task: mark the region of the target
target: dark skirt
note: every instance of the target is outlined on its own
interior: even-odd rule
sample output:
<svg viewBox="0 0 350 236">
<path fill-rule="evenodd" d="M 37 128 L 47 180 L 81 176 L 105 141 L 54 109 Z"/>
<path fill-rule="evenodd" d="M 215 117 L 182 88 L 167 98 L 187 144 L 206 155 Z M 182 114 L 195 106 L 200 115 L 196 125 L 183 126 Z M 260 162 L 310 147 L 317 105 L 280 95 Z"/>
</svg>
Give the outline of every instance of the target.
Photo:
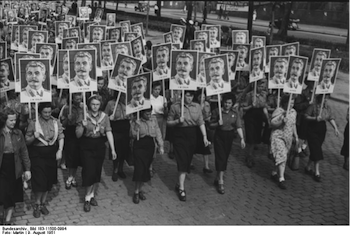
<svg viewBox="0 0 350 236">
<path fill-rule="evenodd" d="M 214 140 L 215 163 L 216 172 L 217 171 L 225 171 L 227 168 L 227 164 L 229 155 L 232 147 L 232 143 L 235 136 L 235 132 L 234 130 L 230 131 L 224 131 L 217 129 L 215 133 Z"/>
<path fill-rule="evenodd" d="M 262 141 L 262 135 L 263 123 L 265 119 L 264 116 L 263 109 L 261 108 L 250 108 L 246 113 L 243 118 L 244 118 L 245 129 L 246 137 L 246 143 L 249 144 L 260 144 Z"/>
<path fill-rule="evenodd" d="M 23 202 L 23 189 L 22 178 L 20 178 L 16 179 L 15 168 L 14 154 L 5 154 L 4 152 L 1 165 L 0 172 L 0 205 L 4 205 L 4 209 L 8 209 L 10 207 L 15 207 L 15 203 L 18 202 Z"/>
<path fill-rule="evenodd" d="M 197 138 L 197 130 L 196 126 L 192 126 L 194 127 L 177 127 L 172 131 L 174 131 L 173 136 L 174 137 L 173 144 L 174 152 L 177 163 L 177 168 L 179 172 L 186 172 L 190 173 L 190 167 L 195 150 L 196 146 Z"/>
<path fill-rule="evenodd" d="M 298 113 L 298 116 L 302 116 L 299 119 L 299 124 L 296 125 L 297 131 L 297 132 L 299 139 L 306 140 L 307 138 L 307 130 L 309 121 L 308 121 L 304 118 L 304 114 L 299 115 Z"/>
<path fill-rule="evenodd" d="M 149 169 L 153 159 L 153 155 L 155 150 L 154 138 L 147 136 L 142 138 L 138 140 L 134 140 L 133 146 L 134 166 L 133 181 L 144 182 L 148 182 L 151 178 Z"/>
<path fill-rule="evenodd" d="M 170 127 L 168 126 L 167 125 L 166 130 L 165 140 L 170 141 L 168 142 L 173 143 L 174 139 L 173 135 L 174 131 L 174 127 Z"/>
<path fill-rule="evenodd" d="M 309 157 L 311 161 L 319 161 L 324 159 L 323 155 L 322 146 L 323 143 L 325 139 L 326 131 L 326 122 L 324 121 L 319 122 L 315 121 L 311 121 L 313 122 L 309 122 L 308 128 L 307 139 L 309 147 L 310 152 L 310 156 Z"/>
<path fill-rule="evenodd" d="M 29 155 L 31 163 L 31 169 L 32 179 L 31 177 L 32 190 L 35 192 L 46 192 L 52 189 L 53 184 L 57 183 L 57 168 L 56 153 L 58 149 L 57 144 L 52 146 L 31 146 L 29 149 Z"/>
<path fill-rule="evenodd" d="M 106 149 L 105 142 L 106 139 L 104 137 L 98 138 L 90 138 L 82 137 L 80 141 L 80 151 L 81 161 L 83 169 L 82 168 L 81 174 L 83 182 L 82 186 L 87 187 L 100 182 L 101 180 L 102 167 L 105 156 Z"/>
<path fill-rule="evenodd" d="M 113 161 L 114 169 L 117 167 L 117 163 L 122 164 L 123 164 L 126 159 L 128 158 L 130 150 L 129 148 L 130 142 L 129 132 L 130 130 L 130 121 L 128 120 L 120 120 L 116 121 L 111 121 L 112 130 L 114 141 L 114 145 L 117 156 L 117 159 Z M 111 154 L 110 157 L 111 159 Z"/>
<path fill-rule="evenodd" d="M 203 136 L 202 134 L 199 126 L 197 126 L 197 141 L 196 145 L 195 154 L 209 155 L 211 154 L 209 145 L 207 146 L 205 146 L 203 140 Z M 210 133 L 208 129 L 206 129 L 207 137 L 210 142 L 212 140 L 208 137 L 210 137 Z"/>
<path fill-rule="evenodd" d="M 345 157 L 349 157 L 349 122 L 348 122 L 345 128 L 344 133 L 344 140 L 343 145 L 341 151 L 341 155 L 343 155 Z"/>
<path fill-rule="evenodd" d="M 80 152 L 79 145 L 79 140 L 76 136 L 75 132 L 76 126 L 67 126 L 64 133 L 65 137 L 65 142 L 64 149 L 66 165 L 69 168 L 78 168 L 78 166 L 81 166 Z"/>
</svg>

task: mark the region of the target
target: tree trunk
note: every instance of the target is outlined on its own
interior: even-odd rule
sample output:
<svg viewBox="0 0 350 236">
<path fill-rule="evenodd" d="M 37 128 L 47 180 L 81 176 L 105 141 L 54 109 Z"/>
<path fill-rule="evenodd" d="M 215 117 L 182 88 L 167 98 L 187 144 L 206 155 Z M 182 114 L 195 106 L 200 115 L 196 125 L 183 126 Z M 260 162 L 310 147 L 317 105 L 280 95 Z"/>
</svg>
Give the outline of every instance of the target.
<svg viewBox="0 0 350 236">
<path fill-rule="evenodd" d="M 150 1 L 148 1 L 147 4 L 147 11 L 146 26 L 146 30 L 145 35 L 148 36 L 148 30 L 149 16 L 149 12 L 150 8 L 149 10 L 150 6 L 149 8 Z"/>
<path fill-rule="evenodd" d="M 106 5 L 107 1 L 105 0 L 104 1 L 104 15 L 106 10 Z"/>
<path fill-rule="evenodd" d="M 187 13 L 187 23 L 188 25 L 188 21 L 191 20 L 192 17 L 193 7 L 192 1 L 189 1 L 185 3 L 189 3 L 187 5 L 188 12 Z"/>
<path fill-rule="evenodd" d="M 293 2 L 288 2 L 284 4 L 280 7 L 285 11 L 283 11 L 284 13 L 281 24 L 281 26 L 277 34 L 281 41 L 286 41 L 287 37 L 288 29 L 289 20 L 291 12 Z"/>
<path fill-rule="evenodd" d="M 161 16 L 161 6 L 162 8 L 161 3 L 163 1 L 157 1 L 158 10 L 157 17 L 160 18 Z"/>
<path fill-rule="evenodd" d="M 249 31 L 249 42 L 251 42 L 252 34 L 253 13 L 254 3 L 253 1 L 249 1 L 249 5 L 248 18 L 247 30 Z"/>
<path fill-rule="evenodd" d="M 273 35 L 274 27 L 273 27 L 275 19 L 275 13 L 276 3 L 272 3 L 271 16 L 271 21 L 269 25 L 270 34 L 269 43 L 270 44 L 274 44 L 272 43 L 273 41 Z"/>
<path fill-rule="evenodd" d="M 203 15 L 203 19 L 202 23 L 204 24 L 208 23 L 206 21 L 207 18 L 208 4 L 206 0 L 204 3 Z"/>
</svg>

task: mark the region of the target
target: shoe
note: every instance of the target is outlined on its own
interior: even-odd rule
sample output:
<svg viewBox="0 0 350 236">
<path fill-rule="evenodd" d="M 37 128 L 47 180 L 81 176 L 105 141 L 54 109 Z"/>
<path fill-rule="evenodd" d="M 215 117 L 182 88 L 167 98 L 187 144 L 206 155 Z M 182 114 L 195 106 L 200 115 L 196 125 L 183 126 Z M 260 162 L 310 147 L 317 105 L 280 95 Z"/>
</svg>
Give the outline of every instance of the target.
<svg viewBox="0 0 350 236">
<path fill-rule="evenodd" d="M 146 201 L 146 198 L 143 191 L 140 191 L 139 194 L 139 199 L 144 201 L 145 199 Z"/>
<path fill-rule="evenodd" d="M 90 212 L 91 208 L 90 203 L 89 201 L 85 201 L 84 206 L 83 208 L 85 212 Z"/>
<path fill-rule="evenodd" d="M 271 174 L 270 177 L 274 182 L 278 182 L 279 178 L 278 179 L 278 174 L 273 174 L 275 175 Z"/>
<path fill-rule="evenodd" d="M 205 174 L 209 174 L 213 172 L 211 169 L 203 168 L 203 173 Z"/>
<path fill-rule="evenodd" d="M 40 212 L 44 215 L 48 215 L 50 213 L 46 207 L 45 204 L 42 204 L 40 207 Z"/>
<path fill-rule="evenodd" d="M 7 221 L 5 220 L 3 223 L 3 225 L 16 225 L 11 221 L 13 220 Z"/>
<path fill-rule="evenodd" d="M 139 197 L 139 193 L 134 193 L 133 197 L 133 201 L 135 204 L 139 204 L 140 198 Z"/>
<path fill-rule="evenodd" d="M 71 189 L 72 181 L 72 180 L 67 179 L 65 183 L 65 187 L 67 190 Z"/>
<path fill-rule="evenodd" d="M 307 167 L 305 167 L 304 170 L 307 175 L 312 175 L 310 176 L 314 175 L 314 173 L 312 169 L 307 169 Z"/>
<path fill-rule="evenodd" d="M 90 200 L 90 205 L 93 206 L 98 206 L 98 204 L 95 198 L 93 196 Z"/>
<path fill-rule="evenodd" d="M 186 194 L 185 190 L 183 190 L 179 189 L 178 192 L 179 196 L 179 200 L 182 201 L 186 201 Z"/>
<path fill-rule="evenodd" d="M 321 182 L 321 178 L 320 175 L 316 175 L 315 173 L 314 177 L 313 177 L 316 182 Z"/>
<path fill-rule="evenodd" d="M 77 187 L 78 186 L 76 181 L 73 177 L 73 180 L 71 182 L 72 187 Z"/>
<path fill-rule="evenodd" d="M 67 168 L 65 164 L 61 164 L 60 167 L 62 170 L 67 170 Z"/>
<path fill-rule="evenodd" d="M 113 182 L 117 182 L 118 178 L 118 174 L 114 172 L 112 175 L 112 180 Z"/>
<path fill-rule="evenodd" d="M 122 171 L 118 171 L 118 173 L 117 173 L 120 178 L 125 179 L 126 177 L 125 173 Z"/>
<path fill-rule="evenodd" d="M 179 192 L 177 191 L 179 191 L 179 187 L 180 187 L 178 183 L 175 185 L 175 191 Z"/>
<path fill-rule="evenodd" d="M 39 204 L 35 204 L 33 208 L 33 215 L 35 218 L 39 218 L 41 215 L 40 207 Z"/>
<path fill-rule="evenodd" d="M 190 168 L 191 170 L 195 170 L 195 166 L 192 164 L 191 163 Z"/>
<path fill-rule="evenodd" d="M 224 194 L 225 192 L 224 188 L 224 184 L 218 184 L 217 189 L 217 190 L 220 194 Z"/>
<path fill-rule="evenodd" d="M 278 183 L 278 187 L 281 189 L 287 189 L 285 182 L 287 182 L 283 180 L 279 182 Z"/>
<path fill-rule="evenodd" d="M 218 180 L 216 178 L 214 181 L 214 186 L 218 186 Z"/>
</svg>

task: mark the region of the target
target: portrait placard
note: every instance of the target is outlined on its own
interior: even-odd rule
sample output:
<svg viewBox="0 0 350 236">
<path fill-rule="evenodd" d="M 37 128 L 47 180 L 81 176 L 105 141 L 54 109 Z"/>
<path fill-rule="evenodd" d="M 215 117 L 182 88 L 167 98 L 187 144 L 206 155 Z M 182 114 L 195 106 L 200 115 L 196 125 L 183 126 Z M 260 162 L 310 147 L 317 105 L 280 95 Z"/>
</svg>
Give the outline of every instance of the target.
<svg viewBox="0 0 350 236">
<path fill-rule="evenodd" d="M 265 67 L 264 62 L 265 54 L 264 47 L 260 47 L 258 48 L 254 48 L 250 50 L 250 68 L 249 83 L 254 82 L 264 78 L 264 71 Z"/>
<path fill-rule="evenodd" d="M 40 54 L 40 58 L 45 58 L 50 60 L 50 76 L 54 75 L 53 74 L 53 71 L 56 58 L 57 44 L 51 43 L 36 43 L 36 50 L 35 52 Z"/>
<path fill-rule="evenodd" d="M 228 56 L 228 67 L 229 81 L 235 80 L 236 70 L 237 63 L 238 59 L 238 51 L 230 50 L 220 50 L 220 54 L 227 54 Z"/>
<path fill-rule="evenodd" d="M 1 59 L 0 62 L 0 92 L 5 92 L 10 90 L 14 90 L 15 88 L 14 74 L 13 67 L 12 58 L 7 58 L 5 59 Z"/>
<path fill-rule="evenodd" d="M 20 71 L 19 64 L 19 60 L 23 58 L 24 59 L 33 58 L 40 58 L 40 54 L 32 53 L 16 52 L 18 53 L 15 53 L 15 64 L 14 70 L 15 68 L 15 92 L 21 92 Z"/>
<path fill-rule="evenodd" d="M 78 42 L 81 43 L 83 43 L 83 38 L 82 36 L 80 27 L 72 27 L 74 28 L 69 28 L 68 30 L 67 37 L 77 37 L 79 38 Z"/>
<path fill-rule="evenodd" d="M 205 28 L 205 30 L 209 30 L 209 40 L 210 48 L 219 48 L 221 45 L 221 26 L 219 25 L 207 25 Z"/>
<path fill-rule="evenodd" d="M 321 73 L 319 77 L 319 78 L 316 89 L 315 94 L 326 94 L 333 93 L 339 68 L 339 67 L 341 60 L 340 58 L 327 58 L 322 60 Z"/>
<path fill-rule="evenodd" d="M 90 42 L 97 43 L 101 42 L 101 41 L 106 39 L 106 26 L 104 25 L 90 25 L 89 27 L 89 31 L 90 35 L 89 38 Z"/>
<path fill-rule="evenodd" d="M 138 33 L 132 32 L 126 32 L 125 34 L 124 32 L 124 37 L 123 41 L 126 42 L 130 42 L 138 37 L 137 34 Z"/>
<path fill-rule="evenodd" d="M 143 23 L 138 23 L 131 25 L 131 32 L 137 33 L 136 37 L 141 36 L 142 39 L 145 39 L 144 30 Z"/>
<path fill-rule="evenodd" d="M 116 60 L 117 55 L 119 54 L 132 56 L 131 45 L 131 43 L 129 42 L 121 42 L 117 43 L 113 43 L 112 42 L 111 47 L 113 58 L 114 63 Z"/>
<path fill-rule="evenodd" d="M 266 37 L 264 36 L 252 36 L 252 48 L 265 47 L 266 45 Z"/>
<path fill-rule="evenodd" d="M 23 58 L 19 60 L 21 90 L 20 95 L 20 103 L 39 102 L 51 102 L 52 98 L 51 93 L 51 89 L 50 76 L 48 72 L 50 64 L 49 59 L 40 59 L 42 58 L 34 59 L 23 59 Z"/>
<path fill-rule="evenodd" d="M 270 57 L 273 56 L 280 56 L 281 54 L 281 45 L 268 45 L 270 46 L 266 46 L 266 48 L 265 53 L 266 51 L 265 58 L 265 72 L 268 73 L 270 72 Z"/>
<path fill-rule="evenodd" d="M 95 25 L 97 23 L 93 22 L 84 22 L 83 25 L 84 35 L 85 39 L 85 43 L 89 43 L 90 39 L 89 40 L 90 34 L 90 27 L 91 25 Z"/>
<path fill-rule="evenodd" d="M 121 28 L 122 37 L 124 40 L 124 34 L 127 32 L 131 32 L 131 24 L 130 20 L 126 20 L 128 21 L 120 21 L 119 24 Z"/>
<path fill-rule="evenodd" d="M 70 73 L 69 67 L 70 67 L 68 51 L 69 50 L 61 49 L 58 51 L 57 62 L 58 60 L 57 66 L 58 74 L 57 72 L 58 77 L 57 82 L 57 87 L 60 89 L 69 89 L 70 79 Z"/>
<path fill-rule="evenodd" d="M 131 76 L 136 75 L 139 73 L 141 66 L 141 60 L 138 59 L 130 56 L 121 54 L 117 54 L 117 56 L 111 76 L 109 80 L 108 87 L 108 88 L 119 91 L 125 93 L 127 92 L 127 78 Z"/>
<path fill-rule="evenodd" d="M 165 43 L 163 44 L 153 45 L 152 48 L 152 56 L 153 54 L 152 61 L 152 72 L 153 80 L 152 82 L 165 79 L 170 79 L 171 75 L 170 62 L 170 57 L 172 49 L 171 47 L 171 43 Z"/>
<path fill-rule="evenodd" d="M 102 8 L 97 8 L 95 12 L 94 18 L 94 22 L 100 23 L 102 19 L 104 11 L 104 9 Z"/>
<path fill-rule="evenodd" d="M 107 28 L 112 28 L 116 26 L 116 14 L 114 13 L 107 13 L 106 16 L 106 24 Z"/>
<path fill-rule="evenodd" d="M 27 41 L 28 48 L 28 52 L 34 53 L 36 52 L 36 48 L 35 44 L 38 43 L 47 43 L 48 41 L 48 32 L 46 31 L 33 30 L 29 30 L 28 33 L 28 43 Z"/>
<path fill-rule="evenodd" d="M 63 38 L 62 43 L 62 49 L 66 49 L 69 50 L 74 49 L 78 49 L 77 46 L 79 42 L 79 38 L 77 37 L 66 37 L 68 38 Z"/>
<path fill-rule="evenodd" d="M 206 40 L 202 39 L 198 40 L 190 40 L 190 50 L 195 50 L 199 52 L 206 52 Z"/>
<path fill-rule="evenodd" d="M 166 32 L 168 33 L 163 34 L 163 39 L 164 43 L 173 43 L 173 35 L 172 34 L 174 33 L 170 32 Z"/>
<path fill-rule="evenodd" d="M 151 73 L 149 72 L 147 73 L 139 74 L 134 76 L 128 77 L 127 80 L 126 104 L 126 114 L 130 114 L 136 112 L 146 109 L 150 108 L 151 106 L 150 96 L 151 92 Z"/>
<path fill-rule="evenodd" d="M 181 48 L 180 49 L 180 44 L 178 43 L 172 43 L 172 50 L 180 50 Z"/>
<path fill-rule="evenodd" d="M 40 9 L 39 12 L 39 21 L 38 23 L 42 25 L 46 25 L 47 21 L 47 19 L 49 11 L 46 7 L 44 9 L 44 7 Z"/>
<path fill-rule="evenodd" d="M 206 78 L 209 79 L 209 80 L 206 87 L 206 92 L 207 96 L 218 95 L 218 94 L 230 92 L 231 90 L 230 82 L 228 76 L 228 55 L 226 54 L 216 55 L 218 56 L 209 57 L 204 59 L 205 69 Z"/>
<path fill-rule="evenodd" d="M 72 15 L 65 15 L 65 21 L 66 21 L 70 22 L 70 26 L 73 27 L 75 27 L 77 24 L 77 20 L 76 16 Z"/>
<path fill-rule="evenodd" d="M 232 30 L 232 43 L 233 45 L 238 44 L 249 44 L 249 31 L 247 30 Z"/>
<path fill-rule="evenodd" d="M 270 62 L 268 86 L 269 89 L 282 89 L 284 88 L 284 84 L 286 81 L 287 72 L 289 61 L 289 57 L 287 56 L 270 56 L 269 61 L 270 59 Z"/>
<path fill-rule="evenodd" d="M 198 85 L 196 80 L 197 70 L 197 66 L 198 52 L 191 50 L 172 50 L 171 55 L 171 73 L 170 86 L 169 84 L 171 90 L 197 90 Z"/>
<path fill-rule="evenodd" d="M 314 48 L 308 74 L 307 80 L 310 81 L 318 81 L 319 79 L 320 74 L 321 70 L 322 60 L 325 59 L 329 58 L 331 53 L 331 50 L 327 49 Z"/>
<path fill-rule="evenodd" d="M 198 65 L 197 85 L 198 87 L 205 88 L 207 85 L 209 81 L 209 78 L 206 77 L 205 70 L 205 64 L 204 59 L 210 57 L 215 56 L 215 53 L 199 52 L 198 55 L 198 61 L 197 59 L 198 64 L 197 67 Z"/>
<path fill-rule="evenodd" d="M 238 51 L 238 59 L 236 69 L 238 71 L 249 71 L 250 53 L 250 44 L 234 44 L 233 46 L 233 50 Z"/>
<path fill-rule="evenodd" d="M 114 40 L 116 42 L 120 42 L 122 41 L 121 36 L 121 27 L 116 27 L 108 29 L 108 39 L 110 40 Z"/>
<path fill-rule="evenodd" d="M 115 42 L 112 40 L 105 40 L 100 42 L 101 48 L 100 56 L 101 60 L 101 69 L 104 70 L 112 70 L 114 66 L 114 62 L 112 53 L 111 44 Z"/>
<path fill-rule="evenodd" d="M 12 26 L 11 39 L 11 50 L 13 50 L 18 51 L 19 41 L 19 25 L 14 25 Z"/>
<path fill-rule="evenodd" d="M 17 14 L 17 10 L 13 9 L 8 9 L 8 11 L 6 11 L 6 16 L 5 21 L 7 25 L 10 24 L 18 24 Z"/>
<path fill-rule="evenodd" d="M 28 50 L 28 31 L 31 30 L 38 30 L 38 26 L 29 25 L 31 26 L 23 25 L 19 25 L 19 43 L 20 41 L 18 48 L 19 52 L 27 52 Z"/>
<path fill-rule="evenodd" d="M 137 59 L 141 60 L 142 64 L 143 64 L 147 62 L 147 58 L 145 54 L 145 49 L 144 47 L 142 38 L 140 36 L 130 42 L 131 44 L 132 53 L 133 57 L 137 58 Z"/>
<path fill-rule="evenodd" d="M 69 62 L 69 68 L 70 82 L 69 87 L 70 93 L 82 92 L 91 91 L 97 91 L 96 60 L 96 49 L 77 49 L 73 50 L 68 50 Z"/>
<path fill-rule="evenodd" d="M 90 17 L 89 16 L 90 12 L 89 14 L 89 7 L 85 7 L 86 6 L 82 7 L 79 7 L 79 20 L 89 20 Z"/>
<path fill-rule="evenodd" d="M 7 42 L 0 42 L 0 60 L 3 59 L 7 58 Z"/>
<path fill-rule="evenodd" d="M 297 56 L 293 56 L 289 55 L 288 69 L 287 74 L 287 79 L 284 85 L 283 93 L 301 94 L 305 76 L 306 69 L 308 64 L 308 59 L 307 57 Z"/>
<path fill-rule="evenodd" d="M 55 24 L 55 42 L 60 44 L 60 42 L 61 44 L 64 37 L 64 29 L 69 29 L 70 27 L 70 22 L 68 21 L 56 21 Z"/>
<path fill-rule="evenodd" d="M 209 30 L 202 30 L 198 31 L 195 31 L 194 34 L 194 39 L 197 40 L 205 40 L 206 50 L 206 52 L 210 52 L 210 47 L 209 34 Z"/>
<path fill-rule="evenodd" d="M 178 43 L 180 44 L 180 48 L 184 47 L 183 46 L 186 30 L 186 26 L 174 24 L 171 24 L 170 30 L 172 33 L 173 39 L 173 43 Z"/>
<path fill-rule="evenodd" d="M 296 56 L 299 55 L 299 42 L 295 42 L 293 43 L 284 44 L 280 47 L 282 47 L 282 54 L 280 55 L 287 56 L 292 55 Z"/>
</svg>

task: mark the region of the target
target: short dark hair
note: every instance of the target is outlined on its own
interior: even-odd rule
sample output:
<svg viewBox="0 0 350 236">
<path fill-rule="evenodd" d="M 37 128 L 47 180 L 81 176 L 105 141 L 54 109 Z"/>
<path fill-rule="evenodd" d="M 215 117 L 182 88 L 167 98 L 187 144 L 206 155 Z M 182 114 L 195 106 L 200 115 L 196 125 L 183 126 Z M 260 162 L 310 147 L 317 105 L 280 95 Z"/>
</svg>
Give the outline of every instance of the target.
<svg viewBox="0 0 350 236">
<path fill-rule="evenodd" d="M 14 111 L 12 108 L 6 107 L 0 112 L 0 129 L 4 127 L 8 118 L 8 115 L 16 115 L 15 109 Z"/>
<path fill-rule="evenodd" d="M 235 95 L 230 92 L 231 93 L 227 93 L 223 94 L 223 102 L 227 101 L 228 100 L 232 100 L 232 103 L 235 104 L 236 103 L 236 99 Z"/>
<path fill-rule="evenodd" d="M 152 88 L 154 88 L 158 86 L 162 86 L 161 82 L 159 81 L 155 81 L 154 83 L 153 81 Z"/>
<path fill-rule="evenodd" d="M 44 110 L 43 109 L 47 108 L 51 108 L 52 110 L 52 106 L 50 102 L 41 102 L 43 103 L 39 103 L 38 110 L 39 114 L 40 113 Z"/>
<path fill-rule="evenodd" d="M 195 95 L 196 92 L 191 90 L 185 90 L 184 92 L 184 96 L 187 92 L 188 93 L 192 96 L 196 96 Z"/>
<path fill-rule="evenodd" d="M 100 102 L 100 106 L 99 110 L 100 110 L 102 106 L 101 107 L 102 103 L 102 97 L 99 95 L 94 95 L 90 97 L 89 96 L 87 103 L 89 109 L 91 109 L 91 105 L 90 105 L 93 99 L 94 100 L 98 100 Z"/>
</svg>

